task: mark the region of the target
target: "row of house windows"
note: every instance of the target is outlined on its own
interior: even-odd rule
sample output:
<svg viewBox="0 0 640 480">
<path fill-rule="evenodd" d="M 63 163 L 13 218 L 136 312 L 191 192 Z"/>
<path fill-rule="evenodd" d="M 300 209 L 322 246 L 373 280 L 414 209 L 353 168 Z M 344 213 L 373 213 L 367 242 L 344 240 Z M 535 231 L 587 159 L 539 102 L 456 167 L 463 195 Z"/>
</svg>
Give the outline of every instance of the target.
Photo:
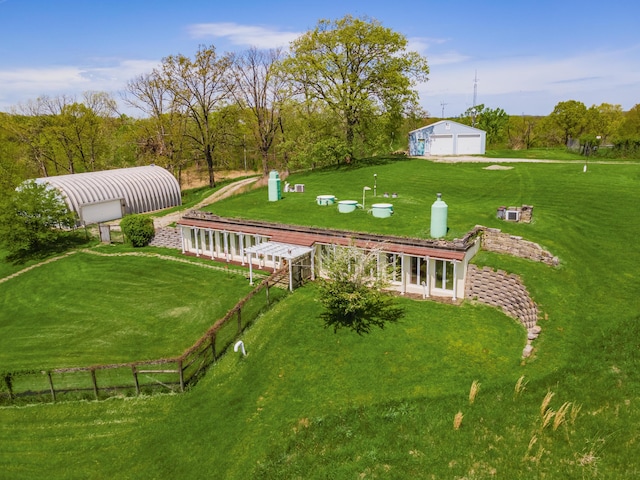
<svg viewBox="0 0 640 480">
<path fill-rule="evenodd" d="M 213 258 L 223 258 L 228 261 L 240 261 L 244 264 L 247 260 L 245 252 L 246 248 L 268 241 L 268 237 L 257 234 L 249 234 L 221 231 L 206 229 L 189 229 L 188 237 L 190 241 L 187 250 L 191 251 L 197 254 L 209 255 Z M 266 260 L 274 260 L 270 258 Z"/>
<path fill-rule="evenodd" d="M 384 275 L 392 285 L 399 286 L 404 283 L 410 291 L 421 293 L 425 287 L 447 291 L 453 291 L 455 283 L 455 263 L 451 261 L 387 252 L 383 252 L 377 261 L 377 275 Z M 316 264 L 322 272 L 322 263 L 324 258 L 331 254 L 337 247 L 333 245 L 319 244 L 316 253 L 317 257 Z M 403 283 L 403 258 L 405 271 Z"/>
<path fill-rule="evenodd" d="M 445 290 L 452 290 L 454 283 L 454 270 L 455 266 L 453 262 L 444 260 L 434 259 L 428 259 L 421 257 L 416 257 L 412 256 L 410 270 L 410 284 L 419 285 L 427 284 L 429 279 L 428 273 L 428 265 L 430 261 L 434 263 L 434 269 L 435 283 L 432 287 Z"/>
<path fill-rule="evenodd" d="M 377 271 L 370 274 L 385 275 L 393 288 L 403 291 L 424 294 L 435 290 L 455 297 L 456 271 L 456 263 L 451 261 L 382 251 L 377 261 Z M 265 255 L 257 259 L 245 253 L 246 248 L 269 241 L 264 235 L 222 231 L 202 228 L 183 227 L 183 250 L 228 261 L 238 261 L 244 264 L 250 261 L 259 267 L 276 269 L 281 267 L 281 259 L 269 255 Z M 316 244 L 315 253 L 315 262 L 318 272 L 323 272 L 323 258 L 328 258 L 337 247 L 330 244 Z"/>
</svg>

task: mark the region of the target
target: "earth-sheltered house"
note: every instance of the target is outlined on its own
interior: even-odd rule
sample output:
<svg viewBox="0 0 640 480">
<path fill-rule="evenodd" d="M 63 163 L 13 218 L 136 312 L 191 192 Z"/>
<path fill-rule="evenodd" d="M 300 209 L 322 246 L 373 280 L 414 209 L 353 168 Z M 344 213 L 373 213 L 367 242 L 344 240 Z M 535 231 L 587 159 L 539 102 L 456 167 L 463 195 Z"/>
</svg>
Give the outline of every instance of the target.
<svg viewBox="0 0 640 480">
<path fill-rule="evenodd" d="M 322 274 L 322 261 L 331 250 L 343 246 L 353 245 L 364 250 L 373 250 L 377 252 L 378 271 L 386 274 L 391 288 L 401 293 L 417 294 L 426 297 L 447 297 L 453 300 L 465 297 L 465 282 L 469 261 L 481 247 L 478 232 L 473 232 L 461 239 L 451 241 L 413 238 L 300 226 L 260 221 L 226 218 L 199 211 L 193 211 L 186 214 L 178 223 L 183 253 L 192 255 L 241 264 L 249 267 L 251 272 L 256 268 L 275 271 L 287 265 L 289 272 L 289 285 L 291 290 L 306 278 L 314 279 L 317 274 Z"/>
</svg>

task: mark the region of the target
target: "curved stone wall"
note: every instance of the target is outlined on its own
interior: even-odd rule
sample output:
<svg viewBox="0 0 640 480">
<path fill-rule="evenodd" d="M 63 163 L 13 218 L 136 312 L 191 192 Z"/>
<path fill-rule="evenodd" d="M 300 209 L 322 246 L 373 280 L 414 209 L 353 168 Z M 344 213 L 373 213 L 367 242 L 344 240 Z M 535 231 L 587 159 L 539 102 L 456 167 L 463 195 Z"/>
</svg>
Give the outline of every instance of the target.
<svg viewBox="0 0 640 480">
<path fill-rule="evenodd" d="M 537 338 L 541 330 L 537 323 L 539 312 L 537 305 L 531 298 L 528 291 L 517 274 L 509 274 L 500 270 L 496 271 L 486 266 L 481 269 L 474 265 L 469 263 L 465 285 L 465 298 L 500 308 L 504 313 L 520 322 L 528 331 L 528 340 L 523 352 L 523 358 L 529 357 L 533 350 L 532 341 Z M 482 250 L 511 255 L 547 264 L 553 266 L 558 265 L 559 259 L 535 243 L 525 240 L 521 237 L 503 233 L 499 229 L 476 226 L 475 230 L 482 230 Z"/>
<path fill-rule="evenodd" d="M 496 271 L 486 266 L 481 269 L 471 263 L 468 267 L 465 291 L 465 298 L 500 308 L 507 315 L 519 321 L 528 329 L 535 327 L 538 319 L 538 307 L 530 297 L 528 292 L 518 275 L 507 273 L 501 270 Z"/>
</svg>

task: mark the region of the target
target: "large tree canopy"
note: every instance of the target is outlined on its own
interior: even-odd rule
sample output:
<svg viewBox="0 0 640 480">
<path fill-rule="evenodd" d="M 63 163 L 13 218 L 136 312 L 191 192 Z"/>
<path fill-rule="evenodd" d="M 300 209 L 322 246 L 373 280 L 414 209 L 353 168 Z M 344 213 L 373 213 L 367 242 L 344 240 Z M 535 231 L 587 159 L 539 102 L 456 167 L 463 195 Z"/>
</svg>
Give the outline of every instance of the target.
<svg viewBox="0 0 640 480">
<path fill-rule="evenodd" d="M 581 102 L 573 100 L 559 102 L 555 107 L 553 111 L 549 116 L 549 121 L 556 125 L 562 131 L 563 144 L 566 146 L 572 138 L 577 139 L 582 134 L 587 122 L 587 107 Z"/>
<path fill-rule="evenodd" d="M 284 63 L 285 69 L 294 81 L 300 84 L 308 99 L 322 101 L 343 121 L 346 143 L 349 154 L 353 154 L 354 137 L 358 126 L 367 114 L 376 109 L 388 110 L 408 107 L 417 103 L 417 94 L 413 87 L 416 81 L 426 81 L 429 70 L 426 59 L 418 54 L 406 50 L 407 40 L 403 35 L 384 27 L 376 20 L 364 18 L 355 18 L 349 15 L 335 21 L 321 20 L 316 27 L 291 43 L 291 55 Z"/>
</svg>

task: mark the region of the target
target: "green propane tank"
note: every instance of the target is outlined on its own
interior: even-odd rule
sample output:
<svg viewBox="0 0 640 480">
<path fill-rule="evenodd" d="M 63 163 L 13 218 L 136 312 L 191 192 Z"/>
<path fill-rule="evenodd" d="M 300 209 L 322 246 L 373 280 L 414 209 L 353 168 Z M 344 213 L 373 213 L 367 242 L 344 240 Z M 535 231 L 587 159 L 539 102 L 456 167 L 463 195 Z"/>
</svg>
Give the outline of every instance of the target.
<svg viewBox="0 0 640 480">
<path fill-rule="evenodd" d="M 276 201 L 281 200 L 282 196 L 281 191 L 281 181 L 278 172 L 274 170 L 272 170 L 269 175 L 268 184 L 268 197 L 269 201 Z"/>
<path fill-rule="evenodd" d="M 431 211 L 431 225 L 430 232 L 432 238 L 437 238 L 444 237 L 447 232 L 447 221 L 448 205 L 441 199 L 442 193 L 437 193 L 437 200 L 432 204 Z"/>
</svg>

